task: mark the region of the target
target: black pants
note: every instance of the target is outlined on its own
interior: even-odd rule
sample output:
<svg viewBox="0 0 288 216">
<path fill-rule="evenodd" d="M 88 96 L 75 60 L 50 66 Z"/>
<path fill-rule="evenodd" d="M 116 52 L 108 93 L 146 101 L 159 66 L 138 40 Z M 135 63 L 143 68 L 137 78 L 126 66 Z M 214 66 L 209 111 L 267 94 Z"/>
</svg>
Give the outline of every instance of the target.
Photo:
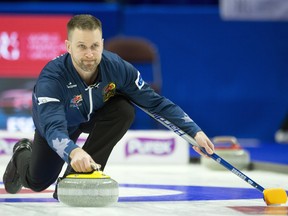
<svg viewBox="0 0 288 216">
<path fill-rule="evenodd" d="M 82 148 L 91 156 L 96 163 L 101 164 L 102 171 L 104 169 L 110 154 L 114 147 L 127 131 L 133 122 L 135 115 L 135 111 L 133 105 L 128 100 L 121 96 L 117 96 L 112 98 L 105 104 L 103 108 L 99 109 L 89 122 L 80 125 L 79 129 L 69 138 L 76 142 L 81 133 L 89 133 L 88 137 Z M 52 148 L 48 144 L 44 138 L 36 131 L 35 132 L 32 148 L 32 153 L 29 151 L 23 151 L 18 154 L 16 163 L 18 172 L 20 176 L 23 186 L 30 188 L 35 191 L 40 191 L 44 190 L 56 181 L 62 169 L 64 162 Z"/>
</svg>

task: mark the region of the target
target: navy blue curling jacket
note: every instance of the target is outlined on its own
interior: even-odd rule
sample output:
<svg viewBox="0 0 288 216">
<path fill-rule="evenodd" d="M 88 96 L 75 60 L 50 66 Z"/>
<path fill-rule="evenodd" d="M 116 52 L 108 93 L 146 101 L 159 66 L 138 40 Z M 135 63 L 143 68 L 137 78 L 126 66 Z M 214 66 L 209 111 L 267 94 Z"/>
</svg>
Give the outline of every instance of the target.
<svg viewBox="0 0 288 216">
<path fill-rule="evenodd" d="M 139 71 L 129 63 L 125 61 L 115 54 L 104 50 L 102 55 L 102 59 L 99 65 L 99 73 L 98 77 L 93 85 L 87 86 L 78 74 L 72 63 L 71 56 L 67 53 L 56 58 L 49 62 L 43 69 L 37 80 L 33 94 L 33 120 L 37 131 L 45 138 L 52 149 L 55 150 L 62 159 L 69 163 L 69 156 L 71 151 L 78 147 L 69 137 L 78 127 L 81 123 L 88 122 L 95 111 L 102 107 L 109 98 L 116 94 L 120 94 L 124 95 L 134 103 L 150 111 L 158 114 L 165 118 L 193 137 L 200 129 L 195 122 L 190 119 L 181 108 L 164 97 L 158 94 L 146 83 L 142 79 Z"/>
</svg>

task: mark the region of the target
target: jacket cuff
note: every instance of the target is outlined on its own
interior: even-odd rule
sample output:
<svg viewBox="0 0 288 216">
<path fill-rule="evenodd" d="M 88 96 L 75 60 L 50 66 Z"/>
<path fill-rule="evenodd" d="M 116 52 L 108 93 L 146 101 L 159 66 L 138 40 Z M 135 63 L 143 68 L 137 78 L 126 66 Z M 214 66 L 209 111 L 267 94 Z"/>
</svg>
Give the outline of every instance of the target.
<svg viewBox="0 0 288 216">
<path fill-rule="evenodd" d="M 72 140 L 65 149 L 64 152 L 64 157 L 62 159 L 68 164 L 70 164 L 71 159 L 70 159 L 69 155 L 70 156 L 71 151 L 77 148 L 79 148 L 78 144 L 77 146 Z"/>
</svg>

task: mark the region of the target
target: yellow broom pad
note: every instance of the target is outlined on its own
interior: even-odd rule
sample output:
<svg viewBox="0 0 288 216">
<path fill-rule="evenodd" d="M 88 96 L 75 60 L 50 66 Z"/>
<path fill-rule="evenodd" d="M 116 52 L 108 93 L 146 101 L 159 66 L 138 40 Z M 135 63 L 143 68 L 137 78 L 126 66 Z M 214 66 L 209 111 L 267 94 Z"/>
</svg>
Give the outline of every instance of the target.
<svg viewBox="0 0 288 216">
<path fill-rule="evenodd" d="M 275 205 L 286 204 L 287 200 L 287 195 L 286 191 L 280 188 L 273 188 L 269 189 L 265 189 L 263 192 L 264 196 L 264 199 L 267 205 Z"/>
</svg>

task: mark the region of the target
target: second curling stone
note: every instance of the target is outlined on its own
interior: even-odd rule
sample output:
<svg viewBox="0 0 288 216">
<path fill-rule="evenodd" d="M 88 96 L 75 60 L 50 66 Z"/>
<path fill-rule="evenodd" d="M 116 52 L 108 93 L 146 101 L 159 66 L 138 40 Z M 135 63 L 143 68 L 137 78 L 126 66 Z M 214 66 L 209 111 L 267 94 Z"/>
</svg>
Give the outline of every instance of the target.
<svg viewBox="0 0 288 216">
<path fill-rule="evenodd" d="M 212 139 L 213 144 L 214 142 L 215 148 L 215 153 L 216 153 L 234 166 L 241 170 L 242 169 L 248 169 L 248 168 L 250 164 L 250 154 L 240 146 L 236 138 L 232 136 L 217 136 Z M 210 169 L 217 170 L 226 170 L 224 167 L 209 158 L 203 157 L 201 157 L 201 164 L 202 164 Z"/>
<path fill-rule="evenodd" d="M 118 201 L 119 193 L 118 183 L 105 174 L 101 171 L 94 171 L 93 173 L 87 174 L 71 174 L 67 176 L 63 179 L 59 181 L 58 186 L 58 197 L 59 201 L 65 204 L 70 206 L 81 207 L 101 207 L 105 206 L 110 205 Z"/>
</svg>

